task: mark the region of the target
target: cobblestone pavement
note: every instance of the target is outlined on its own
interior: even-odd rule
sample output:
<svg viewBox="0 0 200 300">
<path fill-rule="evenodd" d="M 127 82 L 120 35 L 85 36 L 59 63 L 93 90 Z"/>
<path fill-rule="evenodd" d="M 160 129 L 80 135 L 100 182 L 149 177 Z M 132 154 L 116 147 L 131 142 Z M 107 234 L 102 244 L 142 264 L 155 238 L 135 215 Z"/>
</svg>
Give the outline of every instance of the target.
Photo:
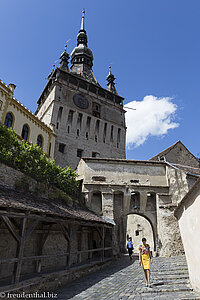
<svg viewBox="0 0 200 300">
<path fill-rule="evenodd" d="M 70 299 L 77 300 L 87 300 L 92 299 L 104 300 L 102 299 L 110 300 L 119 299 L 123 300 L 130 299 L 161 299 L 165 300 L 190 299 L 200 299 L 200 298 L 191 288 L 189 284 L 188 271 L 184 255 L 170 258 L 154 258 L 154 261 L 151 267 L 151 279 L 152 287 L 150 288 L 146 287 L 142 267 L 139 266 L 137 257 L 134 257 L 133 261 L 129 260 L 128 256 L 124 256 L 124 257 L 108 266 L 100 272 L 96 272 L 83 277 L 58 289 L 55 291 L 58 295 L 57 299 L 62 300 Z"/>
</svg>

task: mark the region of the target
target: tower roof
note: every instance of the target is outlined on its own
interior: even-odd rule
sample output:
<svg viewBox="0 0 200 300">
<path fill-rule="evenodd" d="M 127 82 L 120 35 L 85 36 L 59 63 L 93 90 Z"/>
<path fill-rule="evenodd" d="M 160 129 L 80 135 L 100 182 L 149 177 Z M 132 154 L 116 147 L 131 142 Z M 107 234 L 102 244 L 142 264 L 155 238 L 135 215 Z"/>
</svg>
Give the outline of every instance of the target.
<svg viewBox="0 0 200 300">
<path fill-rule="evenodd" d="M 93 83 L 98 84 L 96 79 L 92 71 L 93 61 L 93 54 L 91 50 L 87 46 L 87 34 L 85 28 L 85 10 L 82 11 L 81 27 L 77 36 L 77 45 L 73 50 L 71 53 L 71 65 L 72 63 L 71 72 L 73 73 L 81 76 L 85 79 Z"/>
</svg>

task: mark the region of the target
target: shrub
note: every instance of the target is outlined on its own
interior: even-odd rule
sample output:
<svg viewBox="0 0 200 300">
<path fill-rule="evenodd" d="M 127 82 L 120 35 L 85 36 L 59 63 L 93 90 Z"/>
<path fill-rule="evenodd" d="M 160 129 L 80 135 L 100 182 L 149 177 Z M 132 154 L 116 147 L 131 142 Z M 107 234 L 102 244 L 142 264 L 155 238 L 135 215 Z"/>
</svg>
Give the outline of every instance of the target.
<svg viewBox="0 0 200 300">
<path fill-rule="evenodd" d="M 39 146 L 36 146 L 23 140 L 19 141 L 16 135 L 12 129 L 0 124 L 0 160 L 5 163 L 19 170 L 32 177 L 38 181 L 43 182 L 49 185 L 53 185 L 65 192 L 72 195 L 76 193 L 78 185 L 76 180 L 77 174 L 71 167 L 63 168 L 55 164 L 55 160 L 49 160 Z"/>
</svg>

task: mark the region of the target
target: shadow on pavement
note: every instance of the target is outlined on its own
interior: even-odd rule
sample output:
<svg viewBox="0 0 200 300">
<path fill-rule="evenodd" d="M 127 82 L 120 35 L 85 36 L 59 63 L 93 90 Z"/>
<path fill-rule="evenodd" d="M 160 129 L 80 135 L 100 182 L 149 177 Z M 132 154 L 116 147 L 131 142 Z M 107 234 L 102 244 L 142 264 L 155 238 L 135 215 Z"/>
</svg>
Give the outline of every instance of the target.
<svg viewBox="0 0 200 300">
<path fill-rule="evenodd" d="M 62 299 L 64 300 L 72 298 L 75 296 L 79 294 L 93 285 L 117 272 L 122 270 L 132 264 L 137 260 L 138 260 L 138 255 L 134 254 L 132 259 L 131 261 L 129 257 L 126 253 L 126 255 L 124 255 L 120 258 L 116 260 L 112 261 L 110 265 L 104 268 L 100 271 L 97 271 L 90 274 L 86 275 L 63 286 L 53 291 L 55 293 L 59 296 L 55 299 L 61 300 Z"/>
</svg>

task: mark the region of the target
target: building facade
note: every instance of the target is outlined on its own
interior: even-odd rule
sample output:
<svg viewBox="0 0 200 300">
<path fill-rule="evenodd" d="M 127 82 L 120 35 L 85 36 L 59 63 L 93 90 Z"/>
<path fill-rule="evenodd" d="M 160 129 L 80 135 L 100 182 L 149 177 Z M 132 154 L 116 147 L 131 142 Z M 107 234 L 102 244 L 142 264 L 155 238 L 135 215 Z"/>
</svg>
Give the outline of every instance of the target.
<svg viewBox="0 0 200 300">
<path fill-rule="evenodd" d="M 196 181 L 200 175 L 200 169 L 196 170 L 196 174 L 192 174 L 185 170 L 180 169 L 166 162 L 150 161 L 141 161 L 117 159 L 83 158 L 79 163 L 77 170 L 82 184 L 82 191 L 85 197 L 85 204 L 98 214 L 114 220 L 116 225 L 114 231 L 115 235 L 114 237 L 116 253 L 125 251 L 127 235 L 131 236 L 135 247 L 138 248 L 138 242 L 145 236 L 151 244 L 152 249 L 156 255 L 166 256 L 179 255 L 184 252 L 177 220 L 174 216 L 174 209 Z M 145 226 L 148 221 L 149 227 Z"/>
<path fill-rule="evenodd" d="M 150 159 L 150 160 L 157 161 L 166 161 L 178 166 L 189 166 L 193 168 L 200 168 L 200 164 L 198 159 L 191 153 L 181 141 L 177 141 L 177 142 L 169 147 Z"/>
<path fill-rule="evenodd" d="M 56 163 L 63 167 L 70 165 L 75 169 L 81 157 L 96 157 L 125 158 L 125 139 L 126 135 L 125 116 L 125 112 L 123 108 L 123 98 L 119 96 L 116 90 L 114 81 L 115 79 L 110 69 L 107 79 L 107 89 L 102 88 L 96 79 L 92 71 L 93 61 L 93 56 L 92 52 L 87 46 L 87 36 L 84 23 L 84 11 L 83 13 L 81 27 L 77 37 L 77 45 L 71 53 L 71 71 L 68 65 L 69 56 L 65 49 L 60 58 L 60 66 L 52 71 L 48 78 L 48 82 L 41 95 L 38 101 L 38 107 L 36 111 L 36 116 L 42 121 L 48 125 L 53 125 L 56 133 L 55 157 Z"/>
<path fill-rule="evenodd" d="M 0 80 L 0 123 L 5 125 L 7 128 L 12 127 L 19 139 L 21 140 L 23 139 L 36 145 L 39 145 L 43 151 L 48 157 L 53 158 L 54 156 L 55 138 L 55 134 L 52 128 L 44 123 L 40 120 L 28 109 L 13 96 L 15 85 L 11 84 L 7 85 Z"/>
</svg>

